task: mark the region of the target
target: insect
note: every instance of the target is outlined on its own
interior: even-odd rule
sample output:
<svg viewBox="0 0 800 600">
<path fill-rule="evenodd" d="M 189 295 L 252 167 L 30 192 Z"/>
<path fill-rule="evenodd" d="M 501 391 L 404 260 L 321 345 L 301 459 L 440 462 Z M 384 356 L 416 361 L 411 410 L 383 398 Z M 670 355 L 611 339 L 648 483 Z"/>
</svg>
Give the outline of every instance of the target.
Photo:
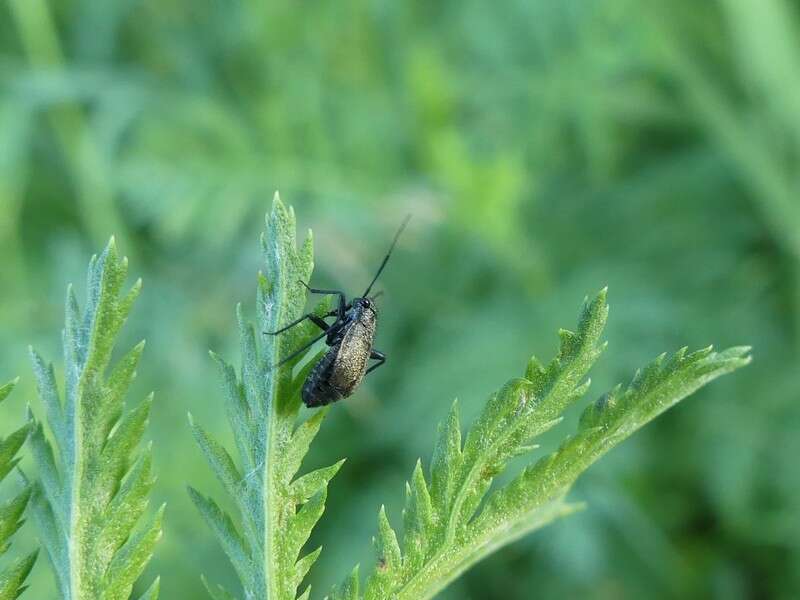
<svg viewBox="0 0 800 600">
<path fill-rule="evenodd" d="M 293 359 L 323 338 L 329 349 L 310 372 L 302 388 L 302 400 L 307 407 L 317 407 L 326 405 L 348 397 L 355 391 L 366 375 L 383 365 L 386 361 L 386 354 L 373 348 L 377 322 L 377 309 L 375 300 L 379 294 L 369 296 L 371 289 L 384 269 L 401 234 L 410 220 L 410 214 L 405 219 L 397 231 L 390 247 L 371 282 L 363 294 L 348 301 L 344 292 L 339 290 L 326 290 L 311 288 L 304 281 L 300 282 L 313 294 L 338 295 L 338 307 L 321 317 L 312 313 L 308 313 L 274 332 L 264 332 L 268 335 L 278 335 L 308 319 L 322 330 L 322 334 L 281 361 L 278 366 Z M 337 319 L 329 325 L 324 319 L 331 317 Z M 369 367 L 369 360 L 377 361 Z"/>
</svg>

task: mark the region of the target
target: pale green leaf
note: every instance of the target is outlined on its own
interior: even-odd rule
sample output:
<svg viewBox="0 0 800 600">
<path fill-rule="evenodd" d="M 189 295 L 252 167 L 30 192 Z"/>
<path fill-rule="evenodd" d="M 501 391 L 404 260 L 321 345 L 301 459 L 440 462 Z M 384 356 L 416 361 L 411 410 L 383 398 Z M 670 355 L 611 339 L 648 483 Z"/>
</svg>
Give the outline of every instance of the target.
<svg viewBox="0 0 800 600">
<path fill-rule="evenodd" d="M 299 594 L 301 583 L 322 549 L 300 556 L 313 528 L 323 513 L 328 484 L 341 466 L 342 462 L 298 476 L 303 461 L 327 411 L 319 410 L 298 424 L 301 386 L 309 367 L 293 374 L 293 369 L 303 356 L 281 365 L 281 361 L 315 336 L 318 332 L 312 323 L 304 323 L 278 336 L 264 335 L 303 315 L 307 292 L 301 282 L 308 282 L 313 268 L 311 235 L 299 249 L 296 241 L 294 213 L 276 197 L 261 240 L 264 262 L 258 278 L 256 300 L 257 328 L 248 323 L 241 305 L 236 308 L 236 319 L 240 338 L 241 370 L 238 377 L 235 369 L 212 353 L 221 370 L 227 415 L 234 437 L 238 456 L 234 457 L 193 422 L 191 426 L 197 442 L 234 504 L 239 531 L 214 501 L 189 490 L 193 500 L 219 539 L 234 564 L 246 597 L 274 600 L 292 600 L 309 597 L 308 587 Z M 217 600 L 228 600 L 233 597 L 221 588 L 206 584 L 210 595 Z M 327 298 L 314 309 L 319 315 L 328 310 L 331 300 Z"/>
<path fill-rule="evenodd" d="M 145 593 L 140 596 L 138 600 L 157 600 L 159 594 L 160 588 L 160 577 L 157 577 Z"/>
<path fill-rule="evenodd" d="M 360 596 L 359 587 L 359 566 L 357 565 L 343 583 L 332 591 L 331 595 L 327 596 L 327 600 L 359 600 Z"/>
<path fill-rule="evenodd" d="M 190 427 L 195 438 L 215 474 L 225 488 L 226 492 L 232 496 L 236 496 L 241 483 L 242 477 L 235 465 L 232 458 L 225 448 L 209 436 L 201 426 L 196 425 L 190 413 L 189 418 Z"/>
<path fill-rule="evenodd" d="M 31 514 L 53 568 L 61 597 L 66 600 L 128 600 L 136 580 L 146 565 L 161 534 L 162 508 L 137 533 L 137 525 L 145 516 L 154 479 L 151 470 L 151 453 L 149 447 L 137 457 L 137 451 L 146 428 L 153 394 L 126 412 L 123 399 L 133 380 L 145 344 L 139 343 L 112 366 L 116 339 L 142 287 L 138 280 L 129 291 L 123 289 L 127 272 L 127 259 L 119 257 L 113 237 L 102 254 L 90 260 L 85 308 L 82 312 L 72 287 L 68 287 L 63 337 L 65 382 L 62 402 L 51 366 L 31 349 L 31 358 L 52 439 L 48 439 L 44 426 L 32 419 L 31 450 L 39 472 L 31 503 Z M 143 597 L 154 600 L 159 590 L 155 582 Z"/>
<path fill-rule="evenodd" d="M 508 484 L 492 491 L 494 478 L 506 469 L 509 460 L 537 449 L 530 440 L 560 423 L 563 411 L 583 396 L 589 387 L 587 372 L 606 346 L 600 339 L 608 315 L 605 289 L 590 302 L 585 302 L 576 331 L 559 330 L 560 345 L 558 354 L 546 367 L 532 357 L 524 378 L 512 380 L 491 397 L 462 442 L 457 407 L 454 403 L 447 420 L 441 425 L 430 466 L 430 486 L 418 461 L 406 490 L 406 504 L 403 515 L 403 539 L 400 545 L 382 507 L 379 514 L 376 565 L 367 578 L 363 598 L 370 600 L 425 600 L 432 597 L 477 561 L 522 536 L 580 508 L 565 502 L 565 497 L 577 477 L 606 451 L 674 404 L 709 381 L 749 363 L 749 348 L 733 348 L 717 355 L 709 349 L 689 354 L 683 349 L 668 360 L 663 356 L 638 372 L 627 389 L 616 388 L 585 410 L 577 434 L 567 439 L 559 450 L 526 468 Z M 349 579 L 331 598 L 350 598 L 354 587 Z"/>
<path fill-rule="evenodd" d="M 338 462 L 328 467 L 318 469 L 302 476 L 293 482 L 290 486 L 289 494 L 294 498 L 296 503 L 301 504 L 309 501 L 309 499 L 324 489 L 339 470 L 346 460 L 343 459 Z"/>
<path fill-rule="evenodd" d="M 253 567 L 250 560 L 251 553 L 246 542 L 239 533 L 230 517 L 223 511 L 219 507 L 213 500 L 202 495 L 193 488 L 189 487 L 188 491 L 192 500 L 209 527 L 214 533 L 226 554 L 231 561 L 235 569 L 241 578 L 247 578 Z"/>
<path fill-rule="evenodd" d="M 206 589 L 213 600 L 235 600 L 235 596 L 226 591 L 221 585 L 213 585 L 208 582 L 205 576 L 201 576 L 201 579 Z"/>
<path fill-rule="evenodd" d="M 35 551 L 22 558 L 17 559 L 7 566 L 0 574 L 0 600 L 13 600 L 19 597 L 27 588 L 24 584 L 37 559 L 38 551 Z"/>
<path fill-rule="evenodd" d="M 12 537 L 23 524 L 23 514 L 30 503 L 32 488 L 28 484 L 0 506 L 0 557 L 5 556 L 12 544 Z M 20 596 L 26 588 L 25 581 L 36 560 L 38 550 L 24 557 L 13 560 L 0 571 L 0 600 L 12 600 Z M 0 482 L 2 482 L 19 461 L 17 454 L 28 436 L 30 425 L 26 424 L 5 438 L 0 438 Z M 16 380 L 0 386 L 0 404 L 8 397 L 16 384 Z"/>
</svg>

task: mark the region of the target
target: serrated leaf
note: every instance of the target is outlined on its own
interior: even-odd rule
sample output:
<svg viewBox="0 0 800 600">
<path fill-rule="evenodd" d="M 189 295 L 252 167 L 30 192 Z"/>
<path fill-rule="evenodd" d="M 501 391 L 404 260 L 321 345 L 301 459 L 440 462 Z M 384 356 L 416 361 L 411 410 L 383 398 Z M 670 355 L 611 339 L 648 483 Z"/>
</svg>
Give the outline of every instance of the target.
<svg viewBox="0 0 800 600">
<path fill-rule="evenodd" d="M 293 482 L 290 487 L 289 494 L 294 498 L 296 503 L 301 504 L 309 501 L 315 495 L 324 489 L 332 478 L 334 477 L 344 463 L 344 458 L 338 462 L 328 467 L 318 469 L 302 476 Z"/>
<path fill-rule="evenodd" d="M 297 587 L 299 586 L 313 565 L 319 557 L 322 551 L 322 546 L 307 554 L 295 563 L 295 569 L 294 580 Z"/>
<path fill-rule="evenodd" d="M 283 464 L 283 469 L 289 476 L 291 480 L 298 471 L 303 459 L 307 453 L 311 444 L 319 431 L 321 424 L 328 411 L 328 407 L 317 411 L 298 426 L 289 439 L 284 456 L 280 459 Z"/>
<path fill-rule="evenodd" d="M 376 540 L 377 561 L 380 570 L 385 570 L 394 568 L 399 566 L 401 558 L 401 553 L 396 534 L 388 520 L 384 506 L 382 506 L 379 512 L 378 522 L 378 536 Z"/>
<path fill-rule="evenodd" d="M 0 439 L 0 480 L 4 479 L 7 474 L 13 469 L 17 461 L 16 456 L 22 446 L 28 437 L 30 428 L 30 424 L 26 424 L 5 438 Z"/>
<path fill-rule="evenodd" d="M 96 545 L 103 564 L 108 563 L 125 541 L 135 525 L 144 514 L 149 504 L 149 495 L 155 481 L 152 475 L 151 469 L 152 463 L 150 448 L 139 458 L 130 472 L 126 475 L 121 487 L 114 497 L 106 510 L 106 521 L 103 527 L 97 535 Z"/>
<path fill-rule="evenodd" d="M 359 587 L 359 567 L 358 564 L 340 586 L 336 587 L 328 597 L 328 600 L 359 600 L 360 596 Z"/>
<path fill-rule="evenodd" d="M 64 445 L 66 435 L 63 409 L 58 390 L 54 370 L 52 364 L 47 364 L 33 348 L 29 348 L 30 354 L 37 383 L 37 391 L 45 408 L 47 419 L 54 437 L 59 445 Z"/>
<path fill-rule="evenodd" d="M 226 591 L 220 584 L 214 585 L 210 584 L 204 575 L 201 575 L 201 579 L 204 586 L 213 600 L 236 600 L 234 596 Z"/>
<path fill-rule="evenodd" d="M 211 499 L 202 495 L 190 486 L 189 491 L 191 499 L 203 517 L 206 523 L 214 533 L 240 577 L 246 578 L 253 568 L 249 558 L 251 554 L 246 542 L 239 533 L 230 517 Z"/>
<path fill-rule="evenodd" d="M 239 487 L 241 484 L 242 477 L 235 465 L 232 458 L 225 448 L 208 435 L 203 428 L 195 423 L 190 413 L 189 418 L 190 427 L 195 438 L 215 474 L 225 488 L 226 492 L 232 496 L 237 495 Z"/>
<path fill-rule="evenodd" d="M 447 419 L 439 428 L 439 433 L 431 461 L 431 499 L 438 514 L 445 514 L 449 509 L 448 503 L 452 497 L 453 487 L 461 467 L 461 436 L 458 404 L 454 401 Z"/>
<path fill-rule="evenodd" d="M 51 506 L 54 516 L 59 519 L 62 526 L 66 526 L 66 513 L 62 500 L 62 482 L 56 466 L 52 448 L 44 435 L 42 424 L 33 424 L 30 437 L 30 446 L 39 476 L 39 482 L 46 498 Z"/>
<path fill-rule="evenodd" d="M 533 357 L 526 368 L 526 378 L 512 380 L 491 397 L 465 437 L 463 448 L 455 404 L 446 422 L 441 426 L 431 462 L 431 483 L 429 489 L 420 464 L 415 467 L 411 485 L 406 486 L 403 542 L 400 546 L 382 508 L 379 515 L 378 560 L 367 581 L 363 597 L 367 600 L 425 600 L 434 596 L 463 571 L 492 552 L 555 519 L 579 509 L 563 499 L 578 476 L 608 450 L 650 420 L 704 384 L 749 362 L 748 348 L 734 348 L 715 355 L 708 349 L 687 355 L 684 349 L 668 359 L 662 356 L 637 373 L 628 388 L 617 387 L 584 411 L 577 434 L 567 439 L 558 450 L 524 469 L 521 474 L 503 487 L 490 491 L 494 477 L 505 470 L 509 459 L 528 453 L 536 448 L 530 440 L 561 422 L 561 413 L 585 394 L 590 384 L 586 373 L 606 346 L 599 340 L 608 314 L 605 289 L 591 301 L 585 301 L 576 331 L 559 330 L 560 345 L 558 354 L 546 367 Z"/>
<path fill-rule="evenodd" d="M 319 554 L 320 549 L 300 557 L 301 552 L 323 511 L 328 483 L 341 466 L 342 462 L 298 476 L 302 463 L 327 411 L 317 411 L 298 425 L 300 405 L 299 390 L 305 370 L 295 375 L 292 369 L 303 356 L 286 363 L 282 361 L 312 337 L 314 325 L 302 324 L 278 336 L 261 334 L 276 330 L 301 316 L 305 308 L 306 290 L 302 283 L 309 281 L 313 265 L 311 235 L 299 250 L 296 245 L 294 213 L 276 197 L 261 239 L 264 262 L 257 284 L 256 303 L 258 318 L 257 328 L 248 323 L 241 305 L 236 310 L 242 360 L 241 374 L 238 378 L 235 369 L 212 353 L 221 368 L 228 420 L 234 435 L 240 468 L 223 447 L 210 439 L 197 425 L 192 425 L 196 438 L 235 506 L 237 521 L 241 524 L 240 549 L 234 555 L 247 554 L 247 561 L 234 559 L 246 565 L 236 568 L 246 597 L 276 600 L 296 600 L 303 579 Z M 204 515 L 217 513 L 216 503 L 190 492 Z M 227 520 L 218 517 L 206 518 L 215 530 L 228 530 Z M 231 596 L 219 588 L 205 585 L 212 597 L 227 600 Z M 330 301 L 326 298 L 315 311 L 326 311 Z M 310 591 L 307 587 L 298 598 L 308 598 Z"/>
<path fill-rule="evenodd" d="M 6 552 L 10 544 L 10 538 L 22 525 L 22 516 L 28 504 L 30 498 L 31 492 L 30 488 L 25 488 L 14 497 L 0 506 L 0 555 Z"/>
<path fill-rule="evenodd" d="M 57 582 L 60 590 L 68 589 L 69 562 L 64 541 L 64 535 L 52 512 L 51 507 L 38 484 L 34 484 L 29 505 L 29 512 L 43 546 L 46 551 L 55 572 Z"/>
<path fill-rule="evenodd" d="M 24 584 L 37 559 L 38 550 L 29 554 L 25 557 L 16 560 L 6 567 L 6 569 L 0 573 L 0 600 L 13 600 L 17 598 L 27 589 Z"/>
<path fill-rule="evenodd" d="M 283 545 L 289 553 L 298 556 L 303 546 L 310 536 L 312 530 L 318 521 L 324 511 L 324 507 L 328 492 L 324 489 L 313 497 L 301 507 L 293 517 L 289 519 L 288 527 L 284 534 Z"/>
<path fill-rule="evenodd" d="M 114 556 L 102 581 L 102 598 L 125 600 L 129 597 L 134 584 L 139 577 L 152 556 L 155 545 L 162 535 L 162 526 L 164 507 L 163 505 L 148 523 L 127 541 Z"/>
<path fill-rule="evenodd" d="M 140 596 L 138 600 L 157 600 L 159 594 L 160 588 L 160 577 L 157 577 L 145 593 Z"/>
<path fill-rule="evenodd" d="M 0 557 L 10 549 L 12 537 L 23 524 L 23 514 L 30 502 L 32 488 L 27 485 L 0 506 Z M 13 561 L 0 571 L 0 600 L 11 600 L 20 596 L 25 589 L 25 581 L 36 560 L 37 551 Z M 2 482 L 19 461 L 17 454 L 27 438 L 30 427 L 26 424 L 7 437 L 0 439 L 0 482 Z M 16 384 L 17 379 L 0 387 L 0 403 L 7 399 Z"/>
<path fill-rule="evenodd" d="M 144 345 L 139 343 L 112 366 L 116 339 L 141 289 L 141 281 L 124 291 L 128 260 L 119 257 L 113 237 L 101 255 L 92 258 L 88 269 L 86 306 L 82 312 L 71 285 L 67 291 L 65 326 L 63 334 L 65 383 L 62 403 L 51 367 L 32 349 L 31 356 L 52 439 L 48 439 L 44 426 L 34 421 L 30 439 L 38 475 L 31 502 L 31 514 L 56 575 L 61 597 L 70 600 L 128 600 L 135 582 L 152 555 L 154 545 L 161 534 L 161 510 L 137 533 L 137 524 L 145 514 L 153 481 L 149 448 L 137 459 L 137 451 L 147 424 L 152 396 L 125 413 L 124 397 L 133 380 Z M 156 581 L 143 598 L 156 598 L 159 589 Z"/>
</svg>

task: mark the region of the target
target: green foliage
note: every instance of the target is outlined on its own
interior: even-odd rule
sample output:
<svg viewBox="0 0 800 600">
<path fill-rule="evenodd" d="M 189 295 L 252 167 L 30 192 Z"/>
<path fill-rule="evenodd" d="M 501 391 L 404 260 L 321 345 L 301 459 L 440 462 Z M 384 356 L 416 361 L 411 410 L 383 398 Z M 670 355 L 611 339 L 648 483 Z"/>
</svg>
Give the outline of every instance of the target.
<svg viewBox="0 0 800 600">
<path fill-rule="evenodd" d="M 27 485 L 17 495 L 0 506 L 0 556 L 4 555 L 8 550 L 11 544 L 11 538 L 24 523 L 22 517 L 30 497 L 30 489 Z M 12 600 L 20 596 L 26 588 L 24 584 L 36 560 L 38 551 L 34 551 L 26 556 L 15 560 L 4 569 L 0 571 L 0 600 Z M 5 438 L 0 438 L 0 483 L 14 469 L 20 460 L 16 455 L 28 437 L 29 426 L 26 424 Z M 16 385 L 16 380 L 0 387 L 0 404 L 6 399 Z"/>
<path fill-rule="evenodd" d="M 40 475 L 32 497 L 32 515 L 53 567 L 61 597 L 67 600 L 128 600 L 135 582 L 144 569 L 161 534 L 163 506 L 152 516 L 145 517 L 154 480 L 150 446 L 137 450 L 148 421 L 153 396 L 126 412 L 124 399 L 145 345 L 140 342 L 111 368 L 115 341 L 142 287 L 139 279 L 128 293 L 122 293 L 128 267 L 126 258 L 119 259 L 113 237 L 101 255 L 92 258 L 88 272 L 86 307 L 82 314 L 71 286 L 67 291 L 66 324 L 63 334 L 65 370 L 64 401 L 60 396 L 53 367 L 31 349 L 31 358 L 50 434 L 49 440 L 44 425 L 31 418 L 31 449 Z M 141 598 L 156 599 L 159 585 L 157 580 Z"/>
<path fill-rule="evenodd" d="M 505 545 L 578 508 L 564 499 L 577 477 L 616 444 L 709 381 L 749 363 L 749 348 L 733 348 L 718 354 L 708 348 L 687 355 L 685 348 L 667 359 L 664 354 L 636 374 L 627 388 L 617 386 L 584 411 L 577 433 L 563 442 L 559 449 L 525 468 L 514 480 L 498 489 L 491 490 L 493 479 L 505 470 L 509 459 L 535 450 L 530 441 L 559 423 L 563 412 L 584 395 L 590 386 L 586 374 L 606 346 L 600 340 L 608 313 L 605 290 L 585 303 L 576 333 L 561 329 L 559 354 L 545 368 L 535 357 L 531 359 L 524 378 L 512 380 L 492 396 L 462 443 L 458 406 L 454 403 L 448 419 L 441 425 L 427 478 L 419 460 L 406 489 L 402 545 L 382 508 L 378 517 L 377 562 L 360 596 L 357 569 L 332 596 L 330 600 L 423 600 L 434 596 L 470 566 Z"/>
<path fill-rule="evenodd" d="M 574 598 L 608 594 L 633 598 L 800 597 L 799 455 L 800 205 L 796 196 L 800 122 L 797 79 L 800 24 L 797 0 L 640 1 L 628 0 L 510 0 L 505 3 L 342 0 L 305 10 L 290 2 L 12 0 L 0 4 L 0 359 L 9 373 L 23 372 L 26 342 L 52 355 L 60 290 L 113 231 L 145 280 L 149 291 L 137 304 L 136 335 L 147 338 L 149 363 L 136 382 L 143 389 L 171 387 L 169 402 L 153 413 L 148 433 L 162 459 L 154 494 L 168 501 L 171 532 L 192 531 L 192 561 L 183 543 L 158 544 L 163 596 L 204 598 L 199 569 L 215 582 L 231 581 L 232 573 L 184 491 L 187 472 L 203 491 L 212 491 L 214 476 L 176 433 L 176 423 L 189 409 L 204 426 L 225 420 L 215 369 L 208 369 L 203 347 L 233 358 L 229 308 L 249 282 L 255 260 L 251 247 L 269 194 L 277 187 L 296 199 L 300 223 L 314 226 L 318 284 L 361 289 L 394 224 L 409 211 L 415 222 L 386 276 L 378 341 L 390 353 L 388 366 L 371 375 L 353 401 L 333 409 L 311 451 L 315 466 L 329 457 L 357 457 L 340 476 L 312 539 L 327 549 L 306 580 L 325 592 L 357 561 L 366 575 L 373 558 L 363 514 L 375 512 L 384 498 L 394 523 L 402 498 L 393 492 L 432 444 L 426 422 L 445 418 L 448 398 L 457 397 L 465 427 L 479 411 L 492 386 L 509 378 L 508 358 L 551 353 L 547 332 L 571 318 L 569 300 L 608 283 L 618 299 L 606 333 L 614 348 L 591 371 L 600 392 L 667 347 L 754 344 L 760 364 L 698 392 L 698 399 L 654 424 L 577 483 L 573 493 L 594 507 L 477 565 L 441 594 L 442 600 L 473 598 Z M 34 596 L 57 598 L 48 569 L 35 567 L 29 579 Z M 14 544 L 33 547 L 34 527 L 22 527 Z M 0 404 L 0 423 L 16 423 L 15 406 Z M 27 377 L 14 394 L 28 399 Z M 559 429 L 539 441 L 546 449 Z"/>
<path fill-rule="evenodd" d="M 274 368 L 287 356 L 316 335 L 308 322 L 279 336 L 263 336 L 261 332 L 275 330 L 303 314 L 307 294 L 301 283 L 309 281 L 313 267 L 311 233 L 299 250 L 296 246 L 294 213 L 276 197 L 261 241 L 266 272 L 259 277 L 257 303 L 259 316 L 257 330 L 245 322 L 240 306 L 237 312 L 241 341 L 242 365 L 241 376 L 237 378 L 234 368 L 212 353 L 221 368 L 228 417 L 237 445 L 239 464 L 190 417 L 191 428 L 212 469 L 235 504 L 241 527 L 213 500 L 190 488 L 191 498 L 220 542 L 236 571 L 247 599 L 294 600 L 302 581 L 321 552 L 321 547 L 300 558 L 300 553 L 324 509 L 328 484 L 343 462 L 295 477 L 327 411 L 319 410 L 301 424 L 296 424 L 300 404 L 299 389 L 307 371 L 303 370 L 294 378 L 291 372 L 302 356 Z M 216 600 L 227 600 L 234 597 L 222 588 L 205 583 L 209 592 Z M 307 587 L 300 598 L 308 599 L 311 589 Z M 326 310 L 326 302 L 318 310 Z"/>
</svg>

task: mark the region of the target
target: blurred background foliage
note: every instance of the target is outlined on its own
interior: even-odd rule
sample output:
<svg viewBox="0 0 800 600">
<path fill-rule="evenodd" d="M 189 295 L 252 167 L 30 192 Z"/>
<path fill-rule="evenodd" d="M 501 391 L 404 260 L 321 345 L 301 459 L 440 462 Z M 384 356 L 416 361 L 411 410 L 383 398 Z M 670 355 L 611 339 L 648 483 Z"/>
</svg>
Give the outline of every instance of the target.
<svg viewBox="0 0 800 600">
<path fill-rule="evenodd" d="M 345 455 L 349 460 L 331 487 L 327 513 L 312 541 L 326 547 L 310 578 L 319 596 L 353 565 L 372 561 L 370 540 L 382 501 L 398 524 L 404 481 L 418 456 L 429 457 L 437 423 L 458 395 L 468 419 L 502 381 L 521 373 L 532 351 L 547 359 L 556 348 L 556 327 L 573 325 L 581 299 L 607 283 L 611 290 L 610 349 L 594 373 L 593 397 L 663 350 L 707 345 L 753 344 L 757 362 L 665 415 L 585 475 L 571 497 L 589 501 L 589 509 L 508 548 L 481 564 L 441 596 L 446 599 L 611 598 L 791 598 L 800 595 L 799 349 L 800 345 L 800 2 L 785 0 L 674 0 L 658 3 L 617 0 L 416 1 L 348 0 L 325 2 L 186 0 L 5 0 L 0 11 L 0 380 L 24 376 L 16 394 L 0 408 L 4 431 L 19 425 L 36 394 L 25 350 L 30 343 L 58 358 L 64 286 L 81 282 L 87 259 L 113 232 L 146 286 L 123 341 L 149 340 L 135 392 L 157 391 L 151 427 L 159 478 L 154 503 L 169 502 L 164 538 L 149 571 L 163 574 L 163 598 L 201 598 L 200 573 L 232 583 L 232 571 L 188 501 L 185 484 L 215 490 L 185 423 L 187 409 L 227 439 L 215 370 L 205 352 L 210 347 L 238 361 L 233 306 L 240 299 L 252 315 L 261 223 L 275 188 L 296 208 L 301 225 L 315 229 L 318 284 L 357 292 L 364 286 L 404 213 L 415 216 L 384 278 L 383 314 L 377 344 L 390 358 L 354 398 L 334 408 L 309 461 L 313 468 Z M 55 597 L 44 557 L 33 572 L 31 598 Z M 36 543 L 25 526 L 23 549 Z"/>
</svg>

